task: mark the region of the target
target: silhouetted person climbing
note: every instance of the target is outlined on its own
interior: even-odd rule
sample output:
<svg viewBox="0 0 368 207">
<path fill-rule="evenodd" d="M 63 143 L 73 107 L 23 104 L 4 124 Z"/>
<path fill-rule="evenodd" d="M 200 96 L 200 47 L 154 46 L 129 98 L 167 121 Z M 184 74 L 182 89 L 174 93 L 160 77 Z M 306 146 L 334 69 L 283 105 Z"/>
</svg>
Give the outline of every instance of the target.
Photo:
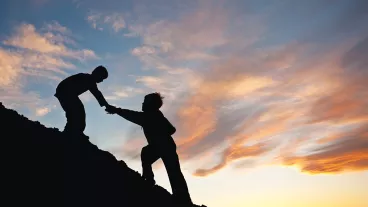
<svg viewBox="0 0 368 207">
<path fill-rule="evenodd" d="M 171 135 L 173 135 L 176 131 L 175 127 L 170 123 L 160 110 L 159 110 L 163 103 L 163 97 L 158 93 L 152 93 L 145 96 L 142 106 L 142 112 L 134 111 L 126 109 L 116 108 L 112 106 L 105 110 L 110 114 L 117 114 L 126 119 L 142 127 L 148 143 L 148 145 L 142 148 L 141 155 L 143 178 L 152 185 L 155 185 L 154 175 L 152 169 L 152 164 L 160 158 L 162 159 L 168 174 L 174 198 L 177 202 L 185 204 L 192 204 L 186 181 L 181 171 L 179 160 L 176 150 L 176 145 Z"/>
<path fill-rule="evenodd" d="M 81 135 L 85 136 L 83 132 L 86 126 L 85 120 L 86 116 L 85 111 L 83 104 L 79 98 L 79 94 L 80 95 L 88 90 L 93 94 L 98 101 L 101 107 L 104 106 L 108 107 L 110 106 L 105 99 L 101 92 L 98 90 L 97 83 L 101 83 L 102 81 L 108 77 L 108 72 L 106 68 L 102 66 L 97 66 L 91 74 L 85 73 L 79 73 L 71 76 L 67 78 L 60 82 L 56 89 L 55 97 L 58 99 L 62 107 L 66 114 L 67 122 L 63 132 L 70 132 L 76 135 Z"/>
</svg>

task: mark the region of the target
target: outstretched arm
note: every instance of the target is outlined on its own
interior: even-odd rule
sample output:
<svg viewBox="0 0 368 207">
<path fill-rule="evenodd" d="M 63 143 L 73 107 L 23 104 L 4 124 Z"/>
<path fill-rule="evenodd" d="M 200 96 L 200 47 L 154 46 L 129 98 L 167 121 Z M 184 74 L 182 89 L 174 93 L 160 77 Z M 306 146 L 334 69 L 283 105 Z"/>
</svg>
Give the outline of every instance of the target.
<svg viewBox="0 0 368 207">
<path fill-rule="evenodd" d="M 91 94 L 92 93 L 99 103 L 101 107 L 103 106 L 107 106 L 109 105 L 102 94 L 98 89 L 97 86 L 90 89 Z"/>
<path fill-rule="evenodd" d="M 144 117 L 144 113 L 142 112 L 135 111 L 126 109 L 117 108 L 113 107 L 115 108 L 111 108 L 105 110 L 112 113 L 115 113 L 127 120 L 141 126 L 143 126 Z"/>
</svg>

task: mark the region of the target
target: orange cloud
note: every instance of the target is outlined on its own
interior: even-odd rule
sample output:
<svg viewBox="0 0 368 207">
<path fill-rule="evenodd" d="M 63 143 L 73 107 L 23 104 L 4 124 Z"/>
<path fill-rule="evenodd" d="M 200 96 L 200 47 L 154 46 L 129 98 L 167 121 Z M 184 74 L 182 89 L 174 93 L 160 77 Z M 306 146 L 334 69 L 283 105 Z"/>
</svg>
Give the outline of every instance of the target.
<svg viewBox="0 0 368 207">
<path fill-rule="evenodd" d="M 309 154 L 302 156 L 288 156 L 283 158 L 283 163 L 286 165 L 297 165 L 302 170 L 300 171 L 313 174 L 326 173 L 339 173 L 347 171 L 359 171 L 368 169 L 368 128 L 366 123 L 359 128 L 347 133 L 335 135 L 341 137 L 336 141 L 331 141 L 323 146 L 319 146 Z"/>
<path fill-rule="evenodd" d="M 181 131 L 183 132 L 181 136 L 185 138 L 179 138 L 177 144 L 183 148 L 187 148 L 193 145 L 213 131 L 216 125 L 216 110 L 210 101 L 204 97 L 200 96 L 194 96 L 184 105 L 186 106 L 178 110 L 178 114 L 181 121 L 179 126 Z"/>
<path fill-rule="evenodd" d="M 35 25 L 29 24 L 22 24 L 16 28 L 16 33 L 8 39 L 4 41 L 4 44 L 7 45 L 42 53 L 50 54 L 55 55 L 65 56 L 70 58 L 83 60 L 86 59 L 93 59 L 98 58 L 94 51 L 88 49 L 78 50 L 72 50 L 62 43 L 67 42 L 71 43 L 65 36 L 57 35 L 53 33 L 49 32 L 43 34 L 36 31 Z M 65 28 L 58 24 L 54 23 L 53 25 L 47 25 L 46 27 L 51 31 L 66 32 Z"/>
<path fill-rule="evenodd" d="M 50 108 L 44 107 L 42 108 L 38 108 L 36 111 L 36 115 L 39 116 L 45 116 L 46 114 L 50 112 Z"/>
<path fill-rule="evenodd" d="M 331 93 L 326 96 L 322 97 L 318 100 L 312 105 L 311 114 L 311 122 L 314 123 L 325 121 L 334 122 L 338 122 L 342 123 L 346 122 L 363 121 L 367 119 L 368 115 L 368 96 L 363 95 L 367 95 L 363 88 L 359 89 L 349 84 L 343 84 L 342 87 Z M 363 84 L 362 82 L 358 84 Z"/>
<path fill-rule="evenodd" d="M 271 137 L 283 132 L 288 129 L 288 121 L 292 120 L 294 114 L 290 113 L 285 113 L 278 116 L 278 118 L 270 120 L 265 120 L 264 117 L 265 114 L 272 113 L 277 114 L 276 111 L 270 112 L 267 111 L 255 117 L 248 122 L 244 123 L 240 130 L 240 133 L 233 137 L 229 137 L 226 141 L 230 142 L 230 146 L 225 149 L 221 155 L 222 159 L 221 159 L 220 163 L 215 166 L 208 169 L 197 169 L 193 175 L 198 176 L 207 176 L 218 171 L 223 168 L 228 164 L 234 161 L 246 158 L 260 156 L 265 154 L 273 150 L 275 146 L 279 145 L 278 140 L 270 140 L 270 136 Z M 256 143 L 249 146 L 249 143 L 255 143 Z"/>
<path fill-rule="evenodd" d="M 234 161 L 249 161 L 240 159 L 252 157 L 255 163 L 265 157 L 274 158 L 290 163 L 307 163 L 304 167 L 308 169 L 313 168 L 308 164 L 314 160 L 332 167 L 341 159 L 346 166 L 354 166 L 352 159 L 359 159 L 356 163 L 364 163 L 364 158 L 360 159 L 359 149 L 345 149 L 340 145 L 345 138 L 339 134 L 367 121 L 367 77 L 364 56 L 366 41 L 345 39 L 339 44 L 315 44 L 307 37 L 278 45 L 270 45 L 262 41 L 267 34 L 258 20 L 256 25 L 249 23 L 258 18 L 250 18 L 241 23 L 234 21 L 232 14 L 217 5 L 213 7 L 206 5 L 181 16 L 177 21 L 169 21 L 165 20 L 152 22 L 147 25 L 130 25 L 129 30 L 142 38 L 143 44 L 132 51 L 147 67 L 157 69 L 162 76 L 140 79 L 147 87 L 177 93 L 171 100 L 173 107 L 168 110 L 178 130 L 174 137 L 178 146 L 178 151 L 181 159 L 195 162 L 199 159 L 212 160 L 213 157 L 220 158 L 220 162 L 212 167 L 206 168 L 196 166 L 195 176 L 206 176 L 228 166 Z M 186 76 L 172 71 L 179 71 L 178 65 L 195 65 L 189 69 L 194 76 Z M 331 147 L 319 151 L 310 150 L 326 145 Z M 185 87 L 171 87 L 175 83 Z M 334 149 L 346 153 L 339 155 Z M 312 157 L 317 154 L 325 158 Z M 189 59 L 195 64 L 187 64 Z M 167 74 L 172 75 L 166 80 Z M 307 155 L 301 156 L 301 151 Z M 327 154 L 334 152 L 333 156 Z"/>
<path fill-rule="evenodd" d="M 321 138 L 314 138 L 312 137 L 308 140 L 303 140 L 303 145 L 309 145 L 309 149 L 302 154 L 298 149 L 302 145 L 289 146 L 289 153 L 282 153 L 283 164 L 288 165 L 295 165 L 304 172 L 313 174 L 324 173 L 340 173 L 348 171 L 359 171 L 368 169 L 368 93 L 366 89 L 368 86 L 367 81 L 368 73 L 363 69 L 367 67 L 360 63 L 367 61 L 360 55 L 352 56 L 350 52 L 355 50 L 358 46 L 359 50 L 368 49 L 368 45 L 364 41 L 358 43 L 348 52 L 341 55 L 339 60 L 343 60 L 339 73 L 335 74 L 338 76 L 338 84 L 329 90 L 324 92 L 316 99 L 309 103 L 309 109 L 305 115 L 307 119 L 305 126 L 312 126 L 322 124 L 325 132 Z M 349 67 L 350 64 L 355 67 Z"/>
<path fill-rule="evenodd" d="M 194 95 L 190 95 L 187 99 L 183 101 L 183 105 L 178 110 L 177 114 L 179 122 L 177 127 L 181 133 L 177 137 L 180 155 L 184 158 L 188 158 L 190 153 L 185 153 L 192 147 L 200 142 L 211 133 L 215 133 L 215 128 L 220 126 L 218 120 L 219 107 L 218 103 L 224 101 L 242 97 L 246 95 L 250 95 L 258 90 L 268 86 L 273 81 L 266 78 L 259 77 L 230 77 L 235 79 L 229 79 L 213 81 L 202 81 L 195 89 Z"/>
<path fill-rule="evenodd" d="M 19 75 L 21 71 L 21 58 L 17 54 L 8 52 L 1 49 L 0 50 L 0 87 L 3 86 L 7 86 L 13 83 Z"/>
<path fill-rule="evenodd" d="M 41 100 L 38 94 L 33 91 L 29 92 L 24 89 L 27 87 L 27 81 L 36 76 L 53 80 L 59 80 L 68 73 L 64 69 L 74 69 L 75 65 L 70 62 L 71 59 L 83 61 L 86 59 L 91 59 L 98 58 L 92 50 L 84 49 L 79 50 L 71 48 L 67 45 L 75 43 L 68 37 L 71 33 L 67 28 L 54 21 L 37 30 L 35 26 L 31 24 L 22 24 L 17 26 L 14 33 L 3 41 L 3 45 L 12 47 L 0 47 L 0 95 L 4 103 L 11 106 L 24 107 L 34 110 L 36 116 L 41 116 L 47 113 L 51 108 L 50 100 Z"/>
<path fill-rule="evenodd" d="M 53 44 L 52 42 L 45 37 L 40 34 L 36 32 L 36 28 L 33 25 L 29 24 L 23 24 L 17 28 L 17 34 L 4 42 L 7 45 L 9 45 L 28 49 L 46 53 L 65 53 L 66 49 L 64 45 Z"/>
<path fill-rule="evenodd" d="M 263 143 L 259 143 L 251 146 L 232 146 L 225 150 L 221 162 L 217 165 L 211 168 L 207 169 L 198 169 L 192 174 L 195 176 L 201 176 L 199 177 L 207 176 L 216 172 L 225 167 L 229 162 L 243 158 L 252 157 L 264 154 L 264 153 L 269 151 L 269 147 L 267 146 Z"/>
</svg>

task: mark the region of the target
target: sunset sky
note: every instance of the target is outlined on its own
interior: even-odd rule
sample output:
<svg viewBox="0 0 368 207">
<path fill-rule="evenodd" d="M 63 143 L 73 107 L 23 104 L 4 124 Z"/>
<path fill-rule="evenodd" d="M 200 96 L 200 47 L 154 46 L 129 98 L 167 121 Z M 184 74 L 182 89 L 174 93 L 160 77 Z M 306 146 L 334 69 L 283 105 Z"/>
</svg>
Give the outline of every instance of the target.
<svg viewBox="0 0 368 207">
<path fill-rule="evenodd" d="M 362 0 L 125 0 L 1 0 L 0 6 L 0 100 L 6 107 L 15 109 L 20 113 L 49 127 L 56 127 L 62 130 L 66 122 L 64 113 L 54 96 L 56 86 L 63 78 L 76 73 L 89 73 L 98 65 L 107 66 L 110 77 L 98 86 L 111 105 L 140 111 L 144 95 L 156 91 L 165 96 L 162 111 L 178 130 L 174 135 L 185 176 L 194 202 L 212 207 L 368 207 L 368 1 Z M 146 143 L 142 129 L 118 116 L 107 114 L 88 91 L 81 96 L 87 115 L 85 132 L 92 143 L 122 159 L 133 169 L 141 173 L 139 151 Z M 157 183 L 171 191 L 166 172 L 160 159 L 154 166 Z"/>
</svg>

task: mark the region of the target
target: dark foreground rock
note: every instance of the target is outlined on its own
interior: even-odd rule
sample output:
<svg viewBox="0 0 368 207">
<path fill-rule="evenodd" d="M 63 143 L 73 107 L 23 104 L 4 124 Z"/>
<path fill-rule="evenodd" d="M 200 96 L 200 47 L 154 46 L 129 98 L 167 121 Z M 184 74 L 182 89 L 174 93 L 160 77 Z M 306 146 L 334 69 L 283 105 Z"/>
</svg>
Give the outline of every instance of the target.
<svg viewBox="0 0 368 207">
<path fill-rule="evenodd" d="M 38 122 L 32 121 L 12 110 L 5 108 L 0 102 L 0 109 L 2 152 L 2 195 L 4 206 L 40 206 L 55 207 L 61 206 L 74 207 L 109 207 L 114 206 L 125 207 L 176 207 L 169 192 L 160 186 L 149 187 L 141 178 L 139 173 L 129 168 L 124 161 L 119 161 L 110 153 L 99 149 L 85 138 L 79 138 L 67 136 L 55 128 L 48 128 Z"/>
</svg>

